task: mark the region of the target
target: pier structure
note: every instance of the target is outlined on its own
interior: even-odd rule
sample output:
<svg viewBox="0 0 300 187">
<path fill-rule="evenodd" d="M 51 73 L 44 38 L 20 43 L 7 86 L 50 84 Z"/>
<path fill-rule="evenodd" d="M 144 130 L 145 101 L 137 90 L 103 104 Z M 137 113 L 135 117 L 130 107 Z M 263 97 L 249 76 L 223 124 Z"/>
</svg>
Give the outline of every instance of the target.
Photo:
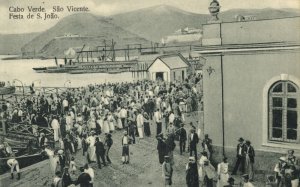
<svg viewBox="0 0 300 187">
<path fill-rule="evenodd" d="M 149 75 L 148 70 L 149 64 L 147 63 L 139 63 L 131 70 L 132 74 L 132 77 L 136 80 L 140 80 L 149 79 Z"/>
</svg>

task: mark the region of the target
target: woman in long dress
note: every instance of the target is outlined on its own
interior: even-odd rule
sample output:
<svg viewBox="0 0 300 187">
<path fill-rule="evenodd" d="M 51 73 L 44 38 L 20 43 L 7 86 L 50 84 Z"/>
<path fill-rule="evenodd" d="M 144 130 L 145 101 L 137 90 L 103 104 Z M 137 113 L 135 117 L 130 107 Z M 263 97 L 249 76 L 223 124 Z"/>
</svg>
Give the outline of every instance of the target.
<svg viewBox="0 0 300 187">
<path fill-rule="evenodd" d="M 96 121 L 95 117 L 92 117 L 88 122 L 88 127 L 90 131 L 95 130 L 96 130 Z"/>
<path fill-rule="evenodd" d="M 49 148 L 45 148 L 45 151 L 49 158 L 50 168 L 53 175 L 55 174 L 57 166 L 58 158 L 54 153 L 54 151 Z"/>
<path fill-rule="evenodd" d="M 204 175 L 203 173 L 204 161 L 208 159 L 207 156 L 207 152 L 203 152 L 200 154 L 202 154 L 199 160 L 199 167 L 198 171 L 199 175 L 199 180 L 200 182 L 204 182 Z"/>
<path fill-rule="evenodd" d="M 57 119 L 56 120 L 56 116 L 55 115 L 51 123 L 51 126 L 54 131 L 54 140 L 56 143 L 59 139 L 59 131 L 60 125 Z"/>
<path fill-rule="evenodd" d="M 97 122 L 100 126 L 102 130 L 103 129 L 104 117 L 102 113 L 97 121 Z"/>
<path fill-rule="evenodd" d="M 222 162 L 218 164 L 218 178 L 217 187 L 222 187 L 228 185 L 228 182 L 227 182 L 229 178 L 228 169 L 228 164 L 227 159 L 228 158 L 224 157 Z"/>
<path fill-rule="evenodd" d="M 77 145 L 77 150 L 81 150 L 82 148 L 82 142 L 81 138 L 79 134 L 77 134 L 76 136 L 78 147 Z"/>
<path fill-rule="evenodd" d="M 89 161 L 92 162 L 96 162 L 96 155 L 95 150 L 96 152 L 95 145 L 95 138 L 93 130 L 90 135 L 86 140 L 86 142 L 87 142 L 89 146 L 88 149 L 88 153 Z"/>
<path fill-rule="evenodd" d="M 115 127 L 114 122 L 115 120 L 111 112 L 109 112 L 108 115 L 107 119 L 108 118 L 109 127 L 109 131 L 111 132 L 115 131 Z"/>
<path fill-rule="evenodd" d="M 123 128 L 120 114 L 120 110 L 119 108 L 116 114 L 117 118 L 117 127 L 118 129 L 122 129 Z"/>
<path fill-rule="evenodd" d="M 148 115 L 145 111 L 144 114 L 144 132 L 146 136 L 150 136 L 151 135 L 150 124 L 150 120 Z"/>
<path fill-rule="evenodd" d="M 110 129 L 109 128 L 108 116 L 106 115 L 104 119 L 103 124 L 102 132 L 105 133 L 109 133 Z"/>
</svg>

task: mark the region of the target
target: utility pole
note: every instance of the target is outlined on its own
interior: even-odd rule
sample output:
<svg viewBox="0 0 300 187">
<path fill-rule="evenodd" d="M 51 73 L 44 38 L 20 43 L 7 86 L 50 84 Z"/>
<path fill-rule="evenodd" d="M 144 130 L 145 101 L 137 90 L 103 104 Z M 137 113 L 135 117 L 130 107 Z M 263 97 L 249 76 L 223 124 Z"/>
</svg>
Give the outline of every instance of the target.
<svg viewBox="0 0 300 187">
<path fill-rule="evenodd" d="M 107 55 L 106 54 L 106 40 L 104 38 L 104 62 L 106 62 Z"/>
<path fill-rule="evenodd" d="M 112 61 L 115 61 L 115 51 L 114 47 L 115 43 L 112 38 Z"/>
<path fill-rule="evenodd" d="M 130 57 L 129 52 L 130 54 L 129 50 L 130 46 L 128 44 L 127 46 L 127 59 L 129 62 L 130 59 Z"/>
</svg>

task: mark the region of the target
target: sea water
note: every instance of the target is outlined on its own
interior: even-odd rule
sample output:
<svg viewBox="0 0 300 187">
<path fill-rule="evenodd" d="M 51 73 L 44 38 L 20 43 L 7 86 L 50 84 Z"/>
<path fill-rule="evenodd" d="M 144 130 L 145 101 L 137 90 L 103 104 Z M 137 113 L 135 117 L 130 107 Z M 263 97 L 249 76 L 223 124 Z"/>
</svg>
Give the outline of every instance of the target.
<svg viewBox="0 0 300 187">
<path fill-rule="evenodd" d="M 0 56 L 0 81 L 3 81 L 12 83 L 14 79 L 19 79 L 15 83 L 16 86 L 21 86 L 20 80 L 25 86 L 27 86 L 33 83 L 37 86 L 50 87 L 62 87 L 66 86 L 71 87 L 76 87 L 85 86 L 89 84 L 94 84 L 124 82 L 131 82 L 135 80 L 131 72 L 128 72 L 116 74 L 99 73 L 83 74 L 54 73 L 38 73 L 31 68 L 38 67 L 42 67 L 55 66 L 55 62 L 54 59 L 48 59 L 44 60 L 38 59 L 27 59 L 5 60 L 1 59 L 11 56 Z M 64 64 L 64 59 L 58 59 L 58 64 Z"/>
</svg>

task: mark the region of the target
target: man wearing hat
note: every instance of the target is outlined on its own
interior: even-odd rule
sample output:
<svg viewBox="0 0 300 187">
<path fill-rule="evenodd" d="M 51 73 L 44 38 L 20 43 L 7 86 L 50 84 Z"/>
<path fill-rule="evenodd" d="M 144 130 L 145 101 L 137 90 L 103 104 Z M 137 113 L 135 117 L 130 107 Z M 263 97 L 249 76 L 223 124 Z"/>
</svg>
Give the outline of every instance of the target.
<svg viewBox="0 0 300 187">
<path fill-rule="evenodd" d="M 274 170 L 277 183 L 277 186 L 279 186 L 283 185 L 283 182 L 282 181 L 284 176 L 283 175 L 284 172 L 281 171 L 283 171 L 288 167 L 287 164 L 286 157 L 281 157 L 280 156 L 279 161 L 275 166 Z"/>
<path fill-rule="evenodd" d="M 96 156 L 97 162 L 99 169 L 103 168 L 101 167 L 101 163 L 100 159 L 101 157 L 102 163 L 105 167 L 106 166 L 105 155 L 105 151 L 104 144 L 100 141 L 99 137 L 96 137 L 95 141 L 96 141 L 94 145 L 95 145 L 96 151 Z"/>
<path fill-rule="evenodd" d="M 157 128 L 156 133 L 157 135 L 161 133 L 162 131 L 162 120 L 161 122 L 162 118 L 162 115 L 159 109 L 158 108 L 154 114 L 154 120 L 156 124 Z M 150 117 L 151 119 L 151 114 Z"/>
<path fill-rule="evenodd" d="M 106 138 L 105 136 L 104 145 L 105 151 L 106 161 L 109 163 L 111 163 L 111 161 L 109 157 L 109 151 L 111 147 L 113 144 L 113 142 L 112 135 L 108 133 L 109 134 L 105 134 Z"/>
<path fill-rule="evenodd" d="M 63 172 L 63 168 L 64 170 L 66 160 L 64 155 L 63 154 L 63 150 L 58 150 L 58 156 L 59 154 L 58 158 L 59 157 L 60 171 Z"/>
<path fill-rule="evenodd" d="M 251 142 L 248 140 L 247 139 L 245 146 L 246 144 L 246 153 L 245 162 L 247 170 L 246 171 L 249 175 L 249 180 L 252 181 L 254 176 L 254 164 L 255 152 L 253 146 L 251 146 Z"/>
<path fill-rule="evenodd" d="M 173 171 L 172 164 L 170 162 L 169 156 L 166 155 L 164 158 L 165 158 L 165 160 L 162 166 L 163 176 L 165 180 L 165 185 L 166 187 L 168 186 L 172 186 L 172 179 Z"/>
<path fill-rule="evenodd" d="M 254 186 L 249 180 L 249 175 L 247 174 L 245 174 L 242 176 L 244 180 L 243 185 L 243 187 L 254 187 Z"/>
<path fill-rule="evenodd" d="M 195 133 L 195 129 L 191 129 L 191 132 L 189 136 L 189 146 L 190 156 L 192 156 L 194 154 L 196 161 L 197 159 L 197 145 L 199 141 L 198 135 Z"/>
<path fill-rule="evenodd" d="M 297 164 L 296 163 L 296 157 L 294 155 L 294 150 L 290 149 L 292 150 L 288 150 L 287 159 L 288 164 L 293 165 Z"/>
<path fill-rule="evenodd" d="M 127 110 L 123 105 L 120 111 L 120 116 L 122 124 L 122 128 L 124 128 L 126 125 L 127 114 Z"/>
<path fill-rule="evenodd" d="M 156 136 L 157 142 L 158 140 L 157 146 L 159 161 L 160 164 L 163 164 L 164 160 L 164 157 L 167 153 L 167 146 L 163 138 L 163 134 L 160 134 Z"/>
<path fill-rule="evenodd" d="M 235 166 L 233 170 L 232 175 L 236 175 L 238 169 L 241 165 L 241 171 L 244 175 L 245 169 L 245 159 L 246 151 L 246 147 L 244 143 L 244 139 L 242 137 L 238 140 L 239 142 L 237 146 L 237 156 L 236 156 L 237 158 Z"/>
<path fill-rule="evenodd" d="M 185 153 L 185 151 L 187 136 L 186 130 L 184 129 L 184 125 L 182 122 L 181 127 L 181 128 L 179 132 L 179 140 L 180 152 L 181 156 L 184 151 Z"/>
<path fill-rule="evenodd" d="M 127 134 L 127 131 L 124 131 L 124 135 L 122 139 L 122 158 L 123 164 L 128 164 L 129 162 L 129 143 L 130 139 Z"/>
<path fill-rule="evenodd" d="M 81 173 L 78 178 L 76 182 L 75 183 L 74 182 L 75 186 L 80 185 L 80 187 L 90 187 L 91 176 L 87 173 L 85 171 L 84 167 L 80 167 L 80 171 Z"/>
<path fill-rule="evenodd" d="M 44 133 L 40 133 L 39 142 L 39 147 L 43 148 L 44 147 L 47 145 L 48 141 L 48 139 L 46 138 Z"/>
<path fill-rule="evenodd" d="M 197 164 L 194 157 L 189 157 L 189 162 L 186 167 L 186 183 L 188 187 L 198 187 L 199 185 L 199 177 Z"/>
<path fill-rule="evenodd" d="M 64 187 L 68 187 L 69 185 L 73 184 L 73 182 L 70 175 L 69 171 L 69 167 L 66 166 L 64 169 L 64 171 L 62 175 L 62 179 L 63 185 Z"/>
<path fill-rule="evenodd" d="M 215 168 L 211 165 L 209 160 L 205 158 L 202 170 L 204 178 L 204 181 L 206 185 L 206 187 L 213 187 L 213 182 L 214 178 L 216 175 Z"/>
<path fill-rule="evenodd" d="M 17 177 L 18 181 L 20 178 L 20 174 L 19 163 L 15 158 L 14 152 L 13 154 L 12 152 L 11 158 L 7 160 L 7 164 L 11 169 L 11 179 L 14 179 L 14 171 L 18 172 L 17 173 L 18 179 Z"/>
<path fill-rule="evenodd" d="M 207 152 L 208 156 L 208 159 L 211 160 L 212 154 L 212 140 L 210 139 L 208 134 L 205 134 L 205 137 L 202 143 L 203 150 Z"/>
</svg>

